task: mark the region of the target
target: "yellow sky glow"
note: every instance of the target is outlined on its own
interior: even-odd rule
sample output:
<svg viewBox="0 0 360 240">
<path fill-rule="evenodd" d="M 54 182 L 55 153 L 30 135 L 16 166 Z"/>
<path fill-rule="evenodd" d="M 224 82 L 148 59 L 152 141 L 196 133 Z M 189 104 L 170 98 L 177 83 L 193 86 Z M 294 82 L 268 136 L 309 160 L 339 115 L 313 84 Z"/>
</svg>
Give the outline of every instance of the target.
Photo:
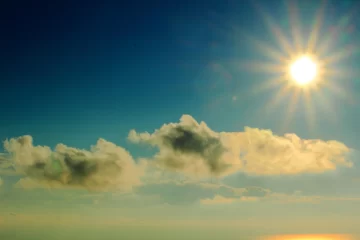
<svg viewBox="0 0 360 240">
<path fill-rule="evenodd" d="M 353 238 L 349 235 L 336 234 L 330 235 L 323 235 L 317 234 L 319 235 L 281 235 L 273 236 L 262 239 L 263 240 L 353 240 Z"/>
</svg>

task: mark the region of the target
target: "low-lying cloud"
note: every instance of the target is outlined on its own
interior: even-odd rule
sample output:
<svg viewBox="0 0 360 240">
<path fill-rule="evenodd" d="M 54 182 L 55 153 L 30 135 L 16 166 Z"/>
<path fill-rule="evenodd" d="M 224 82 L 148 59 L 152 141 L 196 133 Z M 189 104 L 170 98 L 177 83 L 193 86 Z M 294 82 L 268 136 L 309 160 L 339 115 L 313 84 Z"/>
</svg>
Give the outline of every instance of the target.
<svg viewBox="0 0 360 240">
<path fill-rule="evenodd" d="M 17 172 L 28 177 L 19 181 L 18 185 L 26 187 L 34 180 L 51 187 L 64 187 L 85 188 L 91 190 L 102 190 L 109 189 L 128 190 L 135 186 L 140 184 L 140 177 L 143 172 L 141 165 L 136 164 L 132 157 L 125 149 L 103 139 L 99 139 L 95 145 L 91 147 L 90 151 L 69 147 L 63 144 L 58 144 L 53 152 L 48 146 L 34 146 L 32 137 L 27 135 L 18 138 L 14 138 L 5 141 L 4 147 L 8 154 L 7 160 L 12 164 Z"/>
<path fill-rule="evenodd" d="M 271 192 L 271 190 L 258 187 L 251 187 L 238 188 L 219 183 L 200 182 L 188 180 L 183 181 L 173 180 L 166 181 L 168 182 L 148 184 L 141 187 L 136 190 L 139 195 L 144 196 L 158 196 L 162 202 L 172 205 L 195 204 L 195 203 L 212 204 L 211 201 L 219 201 L 222 203 L 230 203 L 233 201 L 237 201 L 240 199 L 243 201 L 253 201 L 268 196 Z"/>
<path fill-rule="evenodd" d="M 263 196 L 235 196 L 229 197 L 218 194 L 210 198 L 206 198 L 200 199 L 200 203 L 204 205 L 218 205 L 235 203 L 242 202 L 259 202 L 257 201 L 268 202 L 285 204 L 298 203 L 305 203 L 318 204 L 322 202 L 336 201 L 337 202 L 341 201 L 352 202 L 359 202 L 360 198 L 356 197 L 333 197 L 317 195 L 303 195 L 301 191 L 296 191 L 292 194 L 288 194 L 275 192 L 269 191 L 271 190 L 263 189 L 267 191 L 267 194 Z"/>
<path fill-rule="evenodd" d="M 0 154 L 0 168 L 3 173 L 11 174 L 15 172 L 26 176 L 18 182 L 17 186 L 28 188 L 44 184 L 50 187 L 61 187 L 84 188 L 90 190 L 106 190 L 110 189 L 129 190 L 136 186 L 142 185 L 140 179 L 152 179 L 142 176 L 158 170 L 185 175 L 199 177 L 222 177 L 230 175 L 236 172 L 240 172 L 250 175 L 289 175 L 305 173 L 320 173 L 333 170 L 340 166 L 345 167 L 351 167 L 353 163 L 346 158 L 351 149 L 339 141 L 325 141 L 314 139 L 308 140 L 299 138 L 296 134 L 286 134 L 282 136 L 278 136 L 267 130 L 245 127 L 243 132 L 216 132 L 209 128 L 205 122 L 198 123 L 191 115 L 183 115 L 178 123 L 165 124 L 159 129 L 151 133 L 139 133 L 134 130 L 130 131 L 128 139 L 134 143 L 143 143 L 157 148 L 158 152 L 153 156 L 143 159 L 137 163 L 125 149 L 101 138 L 89 151 L 70 147 L 60 143 L 53 150 L 47 146 L 34 146 L 32 137 L 27 135 L 4 141 L 5 153 Z"/>
<path fill-rule="evenodd" d="M 247 127 L 241 132 L 215 132 L 208 127 L 205 122 L 198 122 L 189 115 L 183 115 L 178 123 L 169 123 L 152 133 L 138 133 L 134 130 L 130 131 L 128 138 L 131 142 L 149 144 L 158 148 L 158 152 L 153 158 L 158 166 L 167 169 L 192 175 L 222 177 L 240 171 L 255 175 L 287 175 L 305 173 L 321 173 L 326 171 L 335 170 L 338 166 L 351 167 L 352 163 L 346 159 L 346 154 L 351 150 L 344 144 L 337 141 L 326 141 L 315 139 L 302 139 L 295 134 L 286 134 L 280 137 L 267 130 Z"/>
<path fill-rule="evenodd" d="M 208 198 L 202 199 L 200 201 L 201 204 L 206 205 L 212 205 L 225 204 L 229 204 L 237 202 L 257 202 L 259 199 L 259 197 L 246 197 L 244 196 L 236 198 L 234 197 L 225 197 L 220 195 L 216 195 L 212 198 Z"/>
</svg>

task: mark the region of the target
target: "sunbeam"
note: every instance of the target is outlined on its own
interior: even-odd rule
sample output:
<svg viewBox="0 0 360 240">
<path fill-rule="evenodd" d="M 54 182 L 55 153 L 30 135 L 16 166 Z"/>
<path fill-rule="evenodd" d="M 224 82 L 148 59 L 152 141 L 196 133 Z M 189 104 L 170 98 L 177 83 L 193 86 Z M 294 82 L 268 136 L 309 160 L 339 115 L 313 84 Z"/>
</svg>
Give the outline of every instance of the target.
<svg viewBox="0 0 360 240">
<path fill-rule="evenodd" d="M 253 94 L 260 94 L 273 88 L 279 88 L 279 90 L 264 106 L 265 112 L 269 114 L 286 96 L 290 96 L 284 119 L 283 127 L 288 126 L 291 122 L 293 118 L 292 116 L 296 110 L 296 106 L 302 98 L 304 103 L 307 125 L 310 130 L 314 129 L 316 121 L 316 106 L 314 102 L 320 101 L 322 105 L 326 106 L 327 112 L 334 113 L 331 104 L 322 91 L 327 89 L 335 96 L 346 103 L 354 103 L 354 99 L 346 88 L 346 85 L 339 82 L 347 78 L 354 71 L 347 71 L 343 66 L 343 61 L 360 52 L 360 46 L 348 43 L 340 48 L 335 48 L 336 40 L 335 36 L 341 34 L 342 29 L 346 28 L 351 22 L 354 12 L 343 15 L 337 22 L 333 31 L 329 30 L 325 37 L 319 33 L 324 31 L 325 12 L 328 5 L 327 1 L 322 1 L 315 12 L 314 19 L 311 23 L 310 30 L 307 37 L 303 31 L 307 26 L 301 17 L 298 5 L 296 1 L 287 1 L 285 6 L 288 13 L 289 25 L 291 32 L 291 38 L 286 37 L 285 31 L 276 22 L 259 4 L 255 5 L 256 10 L 259 12 L 267 28 L 275 40 L 279 48 L 278 50 L 263 40 L 254 38 L 247 38 L 261 54 L 270 60 L 264 61 L 246 61 L 241 64 L 246 71 L 269 74 L 269 79 L 255 86 L 253 90 Z M 336 123 L 336 115 L 332 114 L 332 118 Z"/>
</svg>

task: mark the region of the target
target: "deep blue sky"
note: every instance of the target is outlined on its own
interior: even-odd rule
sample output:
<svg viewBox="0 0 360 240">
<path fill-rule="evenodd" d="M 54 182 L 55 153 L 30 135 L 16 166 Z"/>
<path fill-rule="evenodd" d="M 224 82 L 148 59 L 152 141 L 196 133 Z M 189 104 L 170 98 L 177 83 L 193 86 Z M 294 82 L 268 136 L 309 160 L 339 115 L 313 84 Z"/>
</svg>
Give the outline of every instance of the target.
<svg viewBox="0 0 360 240">
<path fill-rule="evenodd" d="M 255 2 L 244 1 L 129 1 L 12 1 L 2 6 L 1 15 L 2 32 L 1 43 L 2 65 L 1 77 L 2 81 L 1 94 L 2 110 L 0 139 L 27 134 L 33 135 L 36 141 L 53 145 L 59 141 L 86 147 L 100 136 L 116 141 L 125 137 L 129 128 L 138 128 L 151 131 L 163 123 L 177 120 L 184 113 L 190 114 L 199 120 L 203 120 L 217 130 L 231 131 L 240 130 L 247 125 L 254 127 L 269 128 L 280 134 L 287 130 L 306 137 L 337 138 L 353 146 L 355 138 L 350 134 L 356 131 L 359 116 L 351 113 L 355 110 L 341 108 L 345 103 L 334 99 L 331 95 L 327 97 L 336 111 L 335 115 L 353 127 L 346 128 L 341 126 L 341 131 L 329 135 L 328 128 L 334 126 L 327 120 L 335 116 L 325 116 L 321 107 L 317 109 L 317 118 L 323 128 L 317 128 L 320 134 L 306 129 L 304 108 L 297 111 L 290 128 L 283 130 L 279 124 L 279 116 L 285 115 L 287 100 L 282 101 L 265 120 L 254 113 L 277 93 L 275 88 L 257 96 L 249 94 L 252 87 L 267 80 L 269 76 L 250 73 L 232 66 L 231 62 L 251 60 L 265 60 L 264 55 L 239 34 L 244 33 L 266 42 L 276 49 L 276 42 L 269 32 L 260 13 L 256 11 Z M 350 12 L 352 5 L 350 1 L 335 5 L 329 3 L 322 33 L 326 33 L 331 26 L 336 25 L 340 18 Z M 286 33 L 290 33 L 288 16 L 284 15 L 284 4 L 279 1 L 258 2 L 276 21 Z M 303 35 L 307 36 L 317 5 L 308 0 L 301 3 L 301 19 L 304 26 Z M 231 102 L 232 96 L 237 96 L 237 103 Z M 340 40 L 334 45 L 341 48 Z M 351 60 L 347 59 L 344 65 L 348 65 Z M 355 37 L 355 32 L 351 37 L 352 42 Z M 352 18 L 350 24 L 357 20 Z"/>
</svg>

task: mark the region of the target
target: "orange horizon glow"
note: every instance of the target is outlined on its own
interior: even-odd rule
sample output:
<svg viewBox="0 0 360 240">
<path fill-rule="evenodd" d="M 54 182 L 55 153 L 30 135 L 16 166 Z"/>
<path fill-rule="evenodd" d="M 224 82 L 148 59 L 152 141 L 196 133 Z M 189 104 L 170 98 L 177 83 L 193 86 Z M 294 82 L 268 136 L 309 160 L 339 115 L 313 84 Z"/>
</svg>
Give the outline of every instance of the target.
<svg viewBox="0 0 360 240">
<path fill-rule="evenodd" d="M 260 239 L 263 240 L 354 240 L 354 239 L 351 235 L 339 234 L 316 234 L 306 235 L 298 234 L 296 235 L 279 235 L 262 238 Z"/>
</svg>

